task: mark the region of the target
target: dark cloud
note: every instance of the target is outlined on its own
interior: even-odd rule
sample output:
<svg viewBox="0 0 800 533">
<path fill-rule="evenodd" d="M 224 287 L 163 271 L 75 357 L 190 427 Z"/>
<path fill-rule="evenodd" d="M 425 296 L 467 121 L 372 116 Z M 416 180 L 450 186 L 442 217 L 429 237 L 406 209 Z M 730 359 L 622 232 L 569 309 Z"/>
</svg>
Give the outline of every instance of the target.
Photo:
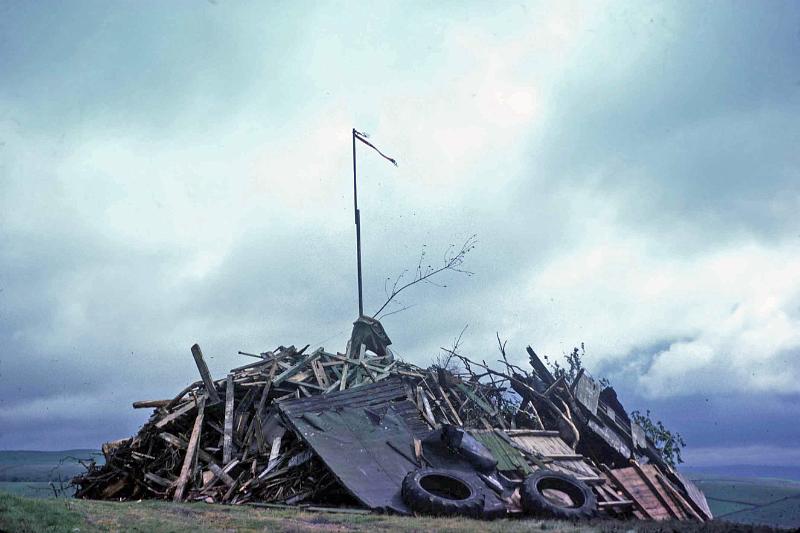
<svg viewBox="0 0 800 533">
<path fill-rule="evenodd" d="M 496 360 L 495 332 L 508 339 L 511 357 L 524 363 L 526 343 L 553 357 L 585 340 L 590 371 L 612 378 L 628 408 L 648 407 L 697 446 L 792 445 L 796 398 L 791 385 L 737 373 L 719 374 L 709 395 L 699 395 L 713 365 L 693 370 L 696 359 L 666 359 L 661 366 L 681 371 L 649 377 L 672 395 L 644 399 L 642 382 L 673 345 L 707 343 L 719 358 L 727 347 L 749 337 L 778 338 L 750 367 L 786 361 L 786 375 L 795 374 L 796 340 L 787 333 L 798 320 L 790 273 L 799 256 L 786 242 L 794 238 L 798 180 L 798 11 L 792 3 L 776 3 L 771 10 L 749 5 L 615 5 L 606 10 L 555 8 L 539 13 L 533 6 L 415 11 L 389 4 L 344 15 L 338 5 L 298 11 L 282 5 L 238 7 L 184 4 L 147 12 L 102 4 L 0 7 L 0 47 L 0 192 L 0 447 L 40 448 L 90 446 L 132 433 L 148 414 L 130 410 L 131 400 L 168 397 L 197 377 L 188 346 L 200 342 L 215 377 L 244 362 L 236 350 L 258 351 L 293 342 L 343 350 L 356 310 L 348 128 L 363 121 L 401 162 L 397 169 L 360 155 L 366 310 L 374 310 L 385 300 L 384 281 L 414 267 L 423 245 L 433 266 L 445 250 L 477 232 L 479 243 L 464 265 L 474 276 L 451 274 L 403 293 L 399 304 L 414 306 L 383 321 L 398 353 L 424 365 L 468 323 L 462 349 L 476 359 Z M 743 265 L 749 267 L 723 284 L 715 281 Z M 755 285 L 753 272 L 769 279 Z"/>
</svg>

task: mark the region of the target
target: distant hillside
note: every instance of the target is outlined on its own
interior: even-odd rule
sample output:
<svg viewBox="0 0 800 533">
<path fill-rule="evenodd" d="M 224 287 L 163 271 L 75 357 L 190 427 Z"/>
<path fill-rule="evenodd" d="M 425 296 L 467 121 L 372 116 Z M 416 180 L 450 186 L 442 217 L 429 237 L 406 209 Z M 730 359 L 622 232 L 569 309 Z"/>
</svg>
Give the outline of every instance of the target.
<svg viewBox="0 0 800 533">
<path fill-rule="evenodd" d="M 93 459 L 99 463 L 103 462 L 102 454 L 98 450 L 82 449 L 59 451 L 36 451 L 22 450 L 0 451 L 0 482 L 7 482 L 30 481 L 39 482 L 67 480 L 84 471 L 84 467 L 77 461 L 82 460 L 87 461 Z"/>
<path fill-rule="evenodd" d="M 767 478 L 782 479 L 800 481 L 800 466 L 774 466 L 752 465 L 726 465 L 722 466 L 692 467 L 682 467 L 679 469 L 693 479 L 701 479 L 711 477 L 736 478 Z"/>
<path fill-rule="evenodd" d="M 705 494 L 712 512 L 717 519 L 738 523 L 766 525 L 790 528 L 800 528 L 800 482 L 788 480 L 756 478 L 752 477 L 735 479 L 718 476 L 709 476 L 694 481 Z"/>
</svg>

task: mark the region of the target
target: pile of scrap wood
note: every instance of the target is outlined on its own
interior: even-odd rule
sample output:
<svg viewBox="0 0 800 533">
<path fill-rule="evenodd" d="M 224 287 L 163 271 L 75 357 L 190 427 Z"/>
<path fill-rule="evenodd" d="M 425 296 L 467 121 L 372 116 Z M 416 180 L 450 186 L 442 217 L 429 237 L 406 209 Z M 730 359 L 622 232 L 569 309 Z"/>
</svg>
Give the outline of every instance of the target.
<svg viewBox="0 0 800 533">
<path fill-rule="evenodd" d="M 369 509 L 402 513 L 427 511 L 415 506 L 411 485 L 414 472 L 432 472 L 429 479 L 461 479 L 479 503 L 441 507 L 473 516 L 494 517 L 527 509 L 524 480 L 534 475 L 565 476 L 585 489 L 584 504 L 600 512 L 623 517 L 657 518 L 663 515 L 651 507 L 661 505 L 669 517 L 710 519 L 702 493 L 667 465 L 653 445 L 630 420 L 611 389 L 600 388 L 585 371 L 569 384 L 563 377 L 556 379 L 529 347 L 531 371 L 509 364 L 503 352 L 504 373 L 452 352 L 450 360 L 461 365 L 435 365 L 426 369 L 398 360 L 387 346 L 391 343 L 379 322 L 363 317 L 356 321 L 344 354 L 282 346 L 260 354 L 239 353 L 257 358 L 255 362 L 231 370 L 224 379 L 213 380 L 197 344 L 191 350 L 201 378 L 170 399 L 134 402 L 134 408 L 153 408 L 154 412 L 135 437 L 104 444 L 105 465 L 92 467 L 74 480 L 77 497 L 122 500 L 149 498 L 232 503 L 303 505 L 358 505 Z M 628 488 L 624 468 L 644 463 L 652 475 Z M 432 490 L 424 479 L 416 490 Z M 640 484 L 656 493 L 649 500 Z"/>
</svg>

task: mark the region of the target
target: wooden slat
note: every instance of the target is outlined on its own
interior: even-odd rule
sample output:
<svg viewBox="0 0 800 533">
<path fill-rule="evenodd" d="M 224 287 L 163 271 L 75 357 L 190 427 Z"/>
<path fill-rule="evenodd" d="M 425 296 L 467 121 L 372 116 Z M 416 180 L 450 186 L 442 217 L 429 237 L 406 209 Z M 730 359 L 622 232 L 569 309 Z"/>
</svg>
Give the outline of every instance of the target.
<svg viewBox="0 0 800 533">
<path fill-rule="evenodd" d="M 321 362 L 319 360 L 315 360 L 311 362 L 311 366 L 318 384 L 324 389 L 330 388 L 330 383 Z"/>
<path fill-rule="evenodd" d="M 173 400 L 145 400 L 143 401 L 135 401 L 132 405 L 134 409 L 147 408 L 156 408 L 165 407 L 169 405 Z"/>
<path fill-rule="evenodd" d="M 348 341 L 346 357 L 341 371 L 341 375 L 339 389 L 341 391 L 345 390 L 347 386 L 347 380 L 349 360 L 351 356 L 352 348 L 351 343 Z"/>
<path fill-rule="evenodd" d="M 321 347 L 311 354 L 307 355 L 276 377 L 274 378 L 273 383 L 274 386 L 278 386 L 285 380 L 299 373 L 312 361 L 319 358 L 323 351 Z"/>
<path fill-rule="evenodd" d="M 191 400 L 176 410 L 160 419 L 155 423 L 155 427 L 160 429 L 171 423 L 178 418 L 186 414 L 195 408 L 197 404 L 194 400 Z M 201 398 L 205 398 L 204 394 Z"/>
<path fill-rule="evenodd" d="M 194 344 L 191 348 L 191 351 L 198 369 L 200 373 L 208 395 L 211 404 L 215 404 L 221 401 L 208 368 L 204 360 L 202 352 L 198 344 Z"/>
<path fill-rule="evenodd" d="M 646 485 L 655 496 L 659 502 L 671 516 L 679 520 L 686 518 L 686 515 L 676 508 L 673 502 L 669 501 L 668 497 L 663 493 L 661 488 L 655 484 L 657 482 L 650 478 L 650 471 L 645 471 L 637 462 L 633 461 L 633 467 L 642 479 Z"/>
<path fill-rule="evenodd" d="M 223 443 L 223 463 L 227 464 L 232 460 L 233 444 L 233 426 L 234 404 L 234 391 L 233 374 L 228 374 L 226 381 L 226 394 Z"/>
<path fill-rule="evenodd" d="M 680 492 L 675 489 L 660 473 L 656 473 L 656 479 L 665 490 L 669 496 L 671 496 L 683 509 L 688 515 L 701 522 L 706 522 L 705 518 L 699 514 L 683 496 Z"/>
<path fill-rule="evenodd" d="M 176 488 L 173 500 L 177 502 L 182 501 L 187 483 L 194 469 L 196 454 L 200 439 L 202 428 L 206 400 L 204 395 L 198 403 L 198 412 L 187 448 L 183 464 L 180 475 L 176 483 Z"/>
<path fill-rule="evenodd" d="M 606 474 L 615 481 L 620 490 L 627 496 L 627 498 L 633 501 L 639 509 L 642 514 L 648 519 L 655 520 L 656 518 L 650 511 L 647 504 L 644 502 L 631 491 L 622 478 L 616 475 L 615 471 L 608 469 L 605 465 L 601 465 Z"/>
</svg>

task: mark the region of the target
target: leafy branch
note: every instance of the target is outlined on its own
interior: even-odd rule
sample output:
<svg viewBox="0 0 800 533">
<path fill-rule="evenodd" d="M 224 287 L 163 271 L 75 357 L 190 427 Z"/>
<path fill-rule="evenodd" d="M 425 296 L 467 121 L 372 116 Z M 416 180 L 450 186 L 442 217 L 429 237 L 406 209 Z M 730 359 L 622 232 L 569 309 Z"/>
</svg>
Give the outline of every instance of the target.
<svg viewBox="0 0 800 533">
<path fill-rule="evenodd" d="M 645 434 L 653 443 L 662 457 L 668 464 L 674 468 L 678 464 L 682 463 L 681 450 L 686 445 L 680 433 L 669 431 L 660 420 L 653 420 L 649 409 L 643 414 L 637 410 L 631 413 L 632 420 L 639 425 L 643 429 Z"/>
</svg>

